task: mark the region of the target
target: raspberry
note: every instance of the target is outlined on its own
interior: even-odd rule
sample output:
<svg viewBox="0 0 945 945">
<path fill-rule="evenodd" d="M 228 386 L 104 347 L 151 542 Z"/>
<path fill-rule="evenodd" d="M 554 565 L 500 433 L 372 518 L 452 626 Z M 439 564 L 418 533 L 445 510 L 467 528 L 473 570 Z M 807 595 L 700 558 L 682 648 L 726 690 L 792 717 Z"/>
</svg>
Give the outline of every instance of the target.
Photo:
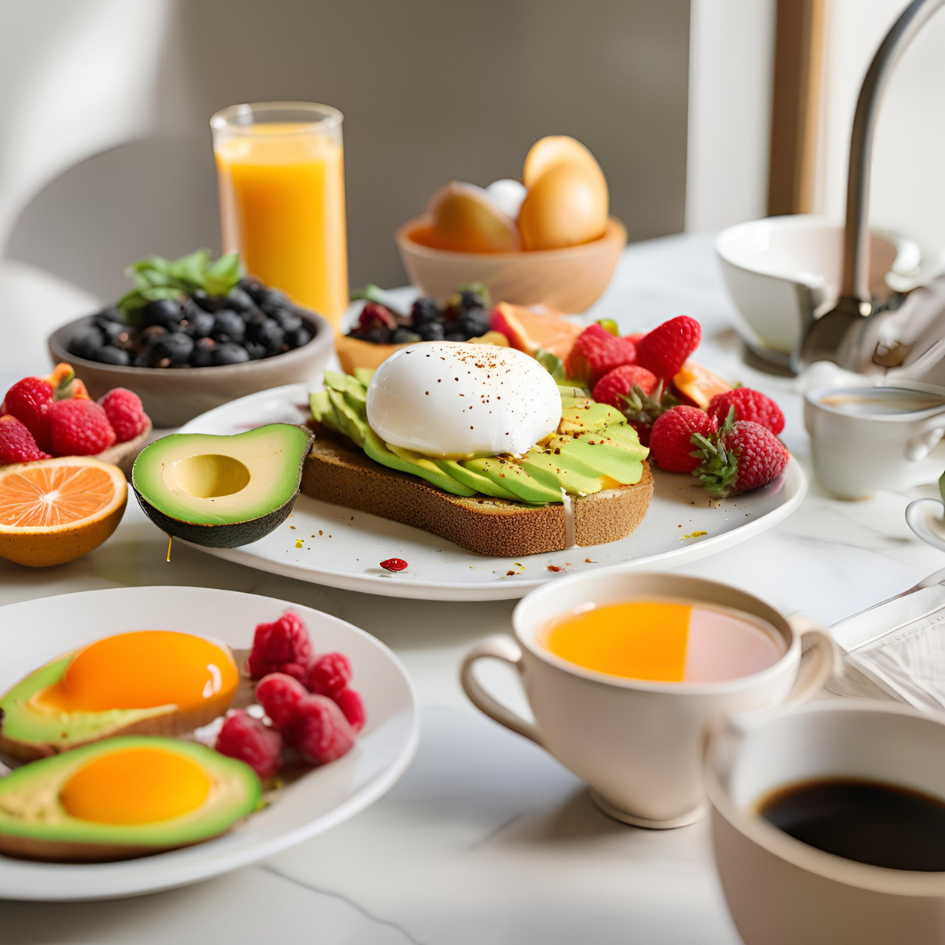
<svg viewBox="0 0 945 945">
<path fill-rule="evenodd" d="M 311 666 L 306 683 L 308 690 L 312 693 L 332 697 L 345 688 L 352 678 L 352 672 L 350 662 L 347 657 L 340 653 L 335 652 L 321 655 Z"/>
<path fill-rule="evenodd" d="M 647 396 L 651 395 L 659 383 L 657 377 L 645 368 L 627 364 L 611 370 L 600 379 L 593 388 L 593 399 L 598 402 L 608 404 L 621 410 L 626 403 L 628 395 L 638 386 L 642 395 Z"/>
<path fill-rule="evenodd" d="M 736 495 L 767 485 L 782 473 L 789 459 L 788 451 L 773 433 L 761 424 L 751 421 L 733 422 L 730 414 L 716 436 L 700 437 L 697 433 L 694 438 L 700 445 L 704 460 L 694 472 L 702 481 L 711 496 L 721 498 Z"/>
<path fill-rule="evenodd" d="M 362 697 L 358 692 L 347 687 L 335 694 L 334 700 L 355 732 L 359 732 L 363 729 L 366 719 L 366 714 Z"/>
<path fill-rule="evenodd" d="M 48 454 L 39 449 L 33 436 L 24 424 L 11 415 L 2 415 L 0 419 L 0 465 L 29 462 L 41 459 L 51 458 Z"/>
<path fill-rule="evenodd" d="M 37 377 L 27 377 L 14 384 L 7 393 L 2 406 L 2 413 L 13 416 L 26 426 L 40 448 L 49 454 L 53 451 L 50 427 L 49 408 L 53 402 L 54 392 L 53 385 L 47 380 Z"/>
<path fill-rule="evenodd" d="M 659 378 L 670 380 L 678 373 L 687 359 L 698 346 L 701 339 L 701 327 L 698 321 L 688 316 L 679 316 L 669 320 L 654 329 L 637 343 L 637 362 L 651 371 Z"/>
<path fill-rule="evenodd" d="M 283 740 L 279 732 L 253 717 L 243 710 L 237 710 L 228 714 L 217 737 L 215 747 L 218 752 L 228 757 L 243 761 L 251 767 L 261 779 L 265 780 L 273 777 L 280 766 Z"/>
<path fill-rule="evenodd" d="M 600 325 L 595 323 L 589 326 L 578 336 L 567 359 L 566 368 L 568 377 L 583 383 L 593 385 L 614 368 L 635 362 L 636 358 L 636 348 L 631 340 L 613 335 Z"/>
<path fill-rule="evenodd" d="M 730 409 L 734 408 L 735 412 L 734 421 L 751 421 L 759 423 L 776 435 L 781 434 L 785 424 L 783 413 L 777 404 L 763 393 L 747 388 L 740 388 L 714 395 L 706 411 L 715 417 L 717 423 L 722 424 L 728 416 Z"/>
<path fill-rule="evenodd" d="M 283 730 L 293 719 L 299 706 L 308 694 L 304 686 L 296 679 L 284 673 L 272 673 L 262 678 L 255 688 L 256 698 L 276 728 Z"/>
<path fill-rule="evenodd" d="M 359 315 L 358 323 L 360 328 L 365 331 L 378 327 L 385 328 L 392 331 L 398 328 L 396 318 L 392 311 L 385 306 L 374 302 L 367 302 Z"/>
<path fill-rule="evenodd" d="M 100 453 L 115 443 L 116 435 L 103 408 L 91 400 L 79 399 L 55 401 L 48 410 L 53 453 L 58 456 L 77 455 L 92 455 Z"/>
<path fill-rule="evenodd" d="M 121 388 L 114 388 L 99 400 L 117 437 L 117 442 L 122 443 L 133 439 L 145 431 L 148 425 L 148 418 L 143 409 L 141 399 L 131 391 Z"/>
<path fill-rule="evenodd" d="M 314 764 L 322 764 L 335 760 L 348 752 L 355 742 L 356 733 L 345 717 L 339 706 L 329 698 L 319 695 L 310 695 L 300 705 L 294 720 L 287 731 L 287 741 L 299 751 L 306 760 Z"/>
<path fill-rule="evenodd" d="M 297 614 L 287 610 L 279 619 L 271 623 L 256 626 L 253 645 L 248 661 L 248 668 L 251 679 L 258 680 L 271 673 L 283 673 L 301 681 L 305 679 L 312 656 L 311 644 L 307 628 Z"/>
<path fill-rule="evenodd" d="M 697 433 L 709 437 L 717 432 L 718 426 L 714 417 L 694 407 L 686 406 L 678 406 L 661 415 L 653 425 L 649 443 L 652 459 L 665 471 L 689 474 L 701 464 L 703 457 L 697 444 L 692 443 L 692 436 Z"/>
</svg>

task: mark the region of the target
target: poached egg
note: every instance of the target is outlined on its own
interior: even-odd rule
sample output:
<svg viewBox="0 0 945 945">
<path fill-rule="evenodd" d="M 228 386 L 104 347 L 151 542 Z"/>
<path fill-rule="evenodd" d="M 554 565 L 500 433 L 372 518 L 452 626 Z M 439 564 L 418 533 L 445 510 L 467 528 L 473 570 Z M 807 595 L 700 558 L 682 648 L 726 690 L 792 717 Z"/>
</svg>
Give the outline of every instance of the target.
<svg viewBox="0 0 945 945">
<path fill-rule="evenodd" d="M 458 459 L 509 454 L 519 455 L 556 430 L 561 418 L 562 406 L 557 384 L 543 366 L 522 351 L 493 345 L 455 342 L 425 342 L 401 348 L 377 368 L 367 390 L 367 419 L 373 431 L 388 444 L 438 458 Z"/>
</svg>

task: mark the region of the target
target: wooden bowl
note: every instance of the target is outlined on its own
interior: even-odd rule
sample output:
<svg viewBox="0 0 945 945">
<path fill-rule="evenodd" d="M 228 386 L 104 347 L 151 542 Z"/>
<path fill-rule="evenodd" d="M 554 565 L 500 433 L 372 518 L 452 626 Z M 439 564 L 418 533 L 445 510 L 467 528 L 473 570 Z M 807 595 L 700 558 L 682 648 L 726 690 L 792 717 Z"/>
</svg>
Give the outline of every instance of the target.
<svg viewBox="0 0 945 945">
<path fill-rule="evenodd" d="M 324 318 L 312 312 L 296 309 L 313 338 L 303 346 L 269 358 L 232 365 L 194 368 L 147 368 L 118 366 L 85 360 L 69 353 L 69 343 L 75 334 L 90 323 L 94 315 L 77 319 L 57 329 L 47 340 L 48 349 L 54 363 L 64 362 L 70 364 L 87 387 L 91 397 L 96 400 L 115 387 L 128 388 L 140 396 L 155 428 L 176 428 L 208 410 L 244 395 L 291 383 L 317 381 L 333 350 L 334 330 Z"/>
<path fill-rule="evenodd" d="M 428 224 L 422 216 L 404 223 L 396 232 L 395 240 L 410 280 L 424 294 L 442 303 L 463 283 L 481 282 L 486 285 L 493 300 L 523 305 L 543 305 L 570 314 L 583 313 L 598 299 L 608 286 L 627 241 L 626 229 L 620 221 L 611 217 L 604 235 L 594 242 L 561 249 L 504 253 L 462 253 L 431 248 L 414 241 L 410 235 Z"/>
</svg>

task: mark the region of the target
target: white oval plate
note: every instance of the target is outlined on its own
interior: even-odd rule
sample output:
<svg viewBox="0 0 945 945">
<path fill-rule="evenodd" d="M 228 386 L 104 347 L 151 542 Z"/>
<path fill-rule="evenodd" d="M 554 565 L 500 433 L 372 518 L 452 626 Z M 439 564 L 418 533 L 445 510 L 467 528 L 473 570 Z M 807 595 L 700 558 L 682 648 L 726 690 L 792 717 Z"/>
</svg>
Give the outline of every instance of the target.
<svg viewBox="0 0 945 945">
<path fill-rule="evenodd" d="M 258 569 L 314 583 L 380 595 L 416 599 L 467 601 L 518 598 L 557 575 L 617 564 L 644 568 L 677 566 L 746 540 L 780 522 L 800 504 L 807 490 L 806 475 L 793 457 L 782 479 L 768 487 L 714 505 L 694 478 L 653 469 L 655 494 L 644 522 L 630 537 L 617 542 L 518 558 L 497 558 L 478 556 L 432 534 L 378 517 L 299 496 L 291 516 L 273 533 L 254 543 L 234 549 L 199 548 L 210 554 Z M 246 396 L 203 414 L 180 429 L 184 433 L 233 434 L 274 422 L 304 423 L 309 417 L 308 385 L 294 384 Z M 378 563 L 393 556 L 409 562 L 406 571 L 386 573 Z"/>
<path fill-rule="evenodd" d="M 192 884 L 255 862 L 339 824 L 375 802 L 395 784 L 413 758 L 419 735 L 419 719 L 414 689 L 397 657 L 376 638 L 341 620 L 306 607 L 256 595 L 196 587 L 146 587 L 100 590 L 56 596 L 0 607 L 0 693 L 54 656 L 110 634 L 136 629 L 167 629 L 209 634 L 235 648 L 249 648 L 256 623 L 273 620 L 289 605 L 298 612 L 308 626 L 316 651 L 342 651 L 351 659 L 355 686 L 364 698 L 368 721 L 351 753 L 300 778 L 276 796 L 270 806 L 246 819 L 225 836 L 188 848 L 122 862 L 98 864 L 53 864 L 0 857 L 0 899 L 65 901 L 112 899 Z"/>
</svg>

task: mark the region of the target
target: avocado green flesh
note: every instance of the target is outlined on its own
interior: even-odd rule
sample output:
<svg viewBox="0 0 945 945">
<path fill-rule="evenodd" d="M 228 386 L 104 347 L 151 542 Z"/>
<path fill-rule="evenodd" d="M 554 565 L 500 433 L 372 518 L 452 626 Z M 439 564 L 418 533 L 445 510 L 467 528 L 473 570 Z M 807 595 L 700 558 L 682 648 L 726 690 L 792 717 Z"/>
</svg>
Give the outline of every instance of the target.
<svg viewBox="0 0 945 945">
<path fill-rule="evenodd" d="M 176 434 L 161 438 L 141 452 L 133 465 L 132 484 L 143 511 L 165 532 L 188 541 L 216 547 L 233 547 L 254 541 L 274 530 L 289 514 L 299 490 L 303 464 L 313 437 L 304 427 L 277 422 L 236 435 Z"/>
<path fill-rule="evenodd" d="M 247 764 L 221 755 L 201 744 L 157 737 L 115 737 L 25 765 L 0 781 L 0 835 L 66 843 L 112 845 L 163 849 L 195 843 L 219 835 L 257 808 L 261 795 L 260 780 Z M 180 816 L 144 824 L 108 824 L 73 818 L 58 800 L 62 789 L 72 775 L 86 764 L 113 751 L 140 748 L 162 749 L 183 755 L 201 766 L 213 781 L 209 795 L 201 806 Z"/>
<path fill-rule="evenodd" d="M 0 730 L 5 739 L 37 746 L 51 746 L 63 752 L 75 745 L 102 738 L 139 721 L 161 715 L 173 710 L 173 705 L 143 709 L 115 709 L 97 712 L 72 712 L 64 714 L 35 705 L 30 701 L 34 695 L 59 681 L 72 661 L 71 653 L 36 670 L 18 683 L 0 698 Z"/>
<path fill-rule="evenodd" d="M 327 428 L 344 435 L 376 462 L 398 471 L 413 474 L 452 494 L 467 496 L 478 494 L 532 504 L 563 502 L 562 490 L 575 495 L 589 495 L 603 490 L 605 476 L 624 484 L 636 483 L 643 477 L 642 461 L 649 453 L 618 409 L 592 400 L 585 389 L 569 385 L 559 385 L 562 401 L 562 418 L 551 450 L 534 447 L 523 457 L 488 457 L 463 460 L 448 460 L 424 455 L 384 443 L 368 425 L 366 409 L 366 389 L 374 372 L 356 370 L 354 377 L 326 370 L 325 377 L 326 389 L 310 395 L 313 418 Z M 604 445 L 598 452 L 590 452 L 584 438 Z"/>
</svg>

